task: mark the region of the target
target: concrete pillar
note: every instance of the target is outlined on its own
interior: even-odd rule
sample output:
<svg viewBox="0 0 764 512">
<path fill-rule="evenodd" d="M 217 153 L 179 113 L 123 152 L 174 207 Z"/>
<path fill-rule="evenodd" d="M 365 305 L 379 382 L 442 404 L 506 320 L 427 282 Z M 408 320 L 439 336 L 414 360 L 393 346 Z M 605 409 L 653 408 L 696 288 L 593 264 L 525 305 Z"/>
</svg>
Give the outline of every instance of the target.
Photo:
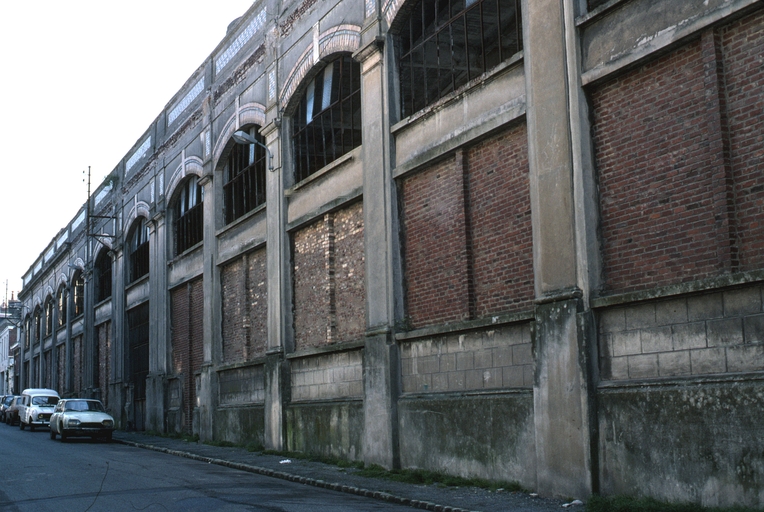
<svg viewBox="0 0 764 512">
<path fill-rule="evenodd" d="M 287 397 L 288 383 L 286 379 L 289 373 L 284 367 L 288 364 L 284 357 L 285 352 L 293 347 L 288 342 L 288 333 L 287 326 L 291 324 L 291 294 L 289 240 L 286 230 L 286 217 L 285 180 L 281 163 L 280 120 L 272 121 L 260 130 L 273 157 L 273 169 L 267 171 L 266 182 L 267 261 L 268 277 L 267 287 L 268 297 L 268 337 L 265 368 L 264 429 L 264 445 L 267 449 L 280 450 L 285 449 L 285 432 L 284 403 Z"/>
<path fill-rule="evenodd" d="M 585 103 L 578 79 L 578 42 L 574 23 L 576 0 L 525 0 L 522 5 L 526 85 L 531 198 L 533 227 L 536 306 L 534 409 L 535 419 L 538 493 L 565 496 L 586 497 L 594 490 L 593 453 L 590 414 L 591 373 L 588 368 L 587 329 L 579 329 L 579 312 L 583 310 L 596 268 L 595 220 L 586 205 L 592 202 L 591 159 L 585 117 Z"/>
<path fill-rule="evenodd" d="M 169 316 L 168 305 L 166 253 L 166 247 L 165 216 L 163 210 L 154 216 L 149 224 L 150 238 L 149 248 L 150 252 L 149 299 L 150 319 L 149 342 L 149 371 L 146 384 L 146 429 L 163 432 L 165 428 L 165 380 L 167 373 L 169 344 L 167 320 Z"/>
<path fill-rule="evenodd" d="M 214 439 L 214 412 L 217 405 L 217 383 L 214 362 L 220 361 L 221 319 L 221 306 L 220 273 L 216 261 L 217 242 L 215 232 L 217 211 L 222 209 L 216 207 L 218 197 L 213 186 L 213 176 L 210 172 L 200 179 L 199 183 L 203 188 L 204 199 L 203 206 L 204 226 L 203 241 L 203 296 L 205 297 L 203 327 L 203 363 L 200 376 L 200 386 L 198 390 L 199 405 L 196 416 L 198 420 L 193 429 L 204 440 Z"/>
<path fill-rule="evenodd" d="M 112 331 L 111 364 L 109 379 L 109 409 L 119 427 L 124 428 L 127 424 L 127 418 L 125 414 L 124 378 L 125 372 L 126 331 L 124 326 L 125 318 L 125 276 L 123 250 L 123 246 L 115 242 L 111 250 L 113 269 L 112 294 L 112 322 L 111 327 Z"/>
<path fill-rule="evenodd" d="M 390 163 L 390 146 L 388 117 L 386 113 L 390 111 L 386 67 L 393 57 L 386 59 L 384 39 L 377 35 L 376 24 L 368 26 L 363 38 L 366 43 L 353 57 L 361 63 L 362 139 L 362 159 L 364 166 L 364 226 L 367 328 L 364 353 L 364 462 L 390 468 L 399 466 L 397 402 L 398 388 L 398 352 L 394 336 L 395 320 L 400 317 L 400 294 L 398 265 L 397 210 L 395 192 Z"/>
</svg>

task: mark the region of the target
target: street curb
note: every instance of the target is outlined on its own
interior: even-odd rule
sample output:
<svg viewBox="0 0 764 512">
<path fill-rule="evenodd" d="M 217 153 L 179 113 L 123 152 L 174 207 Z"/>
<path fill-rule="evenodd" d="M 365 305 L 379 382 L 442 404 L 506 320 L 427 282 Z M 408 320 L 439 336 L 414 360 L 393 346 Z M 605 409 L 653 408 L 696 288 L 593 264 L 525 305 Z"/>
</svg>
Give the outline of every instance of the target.
<svg viewBox="0 0 764 512">
<path fill-rule="evenodd" d="M 187 452 L 165 448 L 153 445 L 140 443 L 114 438 L 112 442 L 155 451 L 248 472 L 276 478 L 321 488 L 357 495 L 435 512 L 479 512 L 457 507 L 446 506 L 420 500 L 411 499 L 387 493 L 310 478 L 243 463 L 237 463 L 221 459 L 202 456 Z"/>
</svg>

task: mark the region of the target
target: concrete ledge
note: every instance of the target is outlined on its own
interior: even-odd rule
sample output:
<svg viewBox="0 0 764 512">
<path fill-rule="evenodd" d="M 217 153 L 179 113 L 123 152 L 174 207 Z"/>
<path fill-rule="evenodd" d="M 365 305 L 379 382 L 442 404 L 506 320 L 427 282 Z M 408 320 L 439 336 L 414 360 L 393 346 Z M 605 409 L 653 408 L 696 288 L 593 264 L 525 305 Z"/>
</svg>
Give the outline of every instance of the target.
<svg viewBox="0 0 764 512">
<path fill-rule="evenodd" d="M 405 341 L 429 337 L 446 334 L 451 334 L 510 324 L 534 320 L 535 316 L 533 311 L 523 311 L 523 312 L 495 315 L 489 317 L 471 321 L 459 322 L 426 327 L 405 332 L 397 333 L 395 337 L 397 341 Z"/>
<path fill-rule="evenodd" d="M 754 283 L 764 281 L 764 271 L 755 271 L 731 274 L 666 286 L 654 288 L 646 290 L 593 298 L 590 306 L 595 309 L 631 303 L 712 290 L 721 288 Z"/>
</svg>

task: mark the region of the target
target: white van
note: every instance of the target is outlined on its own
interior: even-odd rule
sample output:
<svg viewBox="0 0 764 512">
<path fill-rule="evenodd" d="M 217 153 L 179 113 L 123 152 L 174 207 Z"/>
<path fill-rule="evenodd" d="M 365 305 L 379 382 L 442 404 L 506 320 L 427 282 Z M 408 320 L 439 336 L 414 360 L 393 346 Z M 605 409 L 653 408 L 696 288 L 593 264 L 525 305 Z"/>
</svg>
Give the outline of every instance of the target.
<svg viewBox="0 0 764 512">
<path fill-rule="evenodd" d="M 50 417 L 60 397 L 56 391 L 51 389 L 37 388 L 30 388 L 24 390 L 21 395 L 20 407 L 18 408 L 20 429 L 24 430 L 27 424 L 33 432 L 36 426 L 49 426 Z"/>
</svg>

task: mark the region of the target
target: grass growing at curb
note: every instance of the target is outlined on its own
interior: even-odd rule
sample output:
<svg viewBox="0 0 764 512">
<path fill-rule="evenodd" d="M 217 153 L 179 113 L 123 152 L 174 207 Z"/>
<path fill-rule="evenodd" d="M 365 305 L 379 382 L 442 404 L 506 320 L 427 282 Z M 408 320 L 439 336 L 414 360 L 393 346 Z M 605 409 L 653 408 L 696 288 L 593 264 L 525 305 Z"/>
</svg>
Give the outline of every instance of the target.
<svg viewBox="0 0 764 512">
<path fill-rule="evenodd" d="M 476 487 L 494 491 L 501 489 L 508 492 L 526 492 L 517 482 L 494 481 L 478 478 L 465 478 L 431 471 L 416 469 L 400 469 L 388 470 L 376 465 L 371 465 L 359 470 L 355 474 L 366 477 L 379 478 L 400 482 L 423 485 L 437 484 L 450 487 Z"/>
<path fill-rule="evenodd" d="M 678 504 L 668 503 L 649 498 L 635 498 L 623 496 L 605 497 L 594 495 L 586 502 L 586 512 L 762 512 L 762 509 L 755 509 L 743 507 L 709 508 L 693 504 Z"/>
<path fill-rule="evenodd" d="M 185 433 L 164 433 L 152 430 L 149 430 L 142 432 L 144 435 L 151 436 L 174 439 L 183 440 L 187 442 L 195 443 L 199 441 L 199 436 L 196 434 L 192 435 Z"/>
</svg>

